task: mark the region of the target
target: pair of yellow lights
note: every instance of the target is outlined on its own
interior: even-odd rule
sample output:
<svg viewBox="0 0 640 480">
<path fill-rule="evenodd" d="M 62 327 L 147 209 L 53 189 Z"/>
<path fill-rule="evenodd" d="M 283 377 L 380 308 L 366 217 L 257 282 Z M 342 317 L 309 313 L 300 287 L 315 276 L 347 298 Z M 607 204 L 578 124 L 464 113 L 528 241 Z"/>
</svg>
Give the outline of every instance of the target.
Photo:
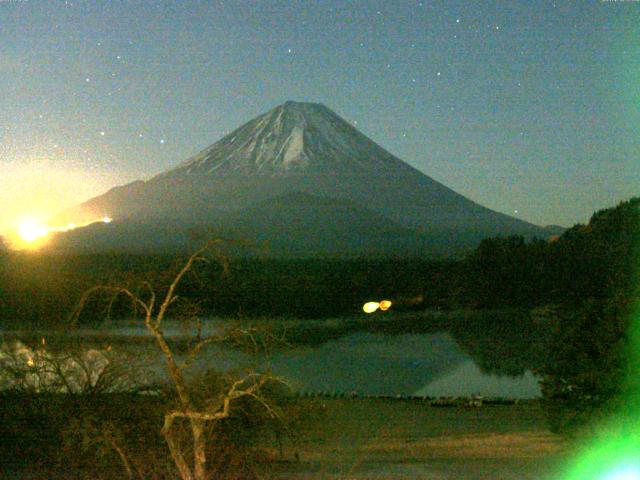
<svg viewBox="0 0 640 480">
<path fill-rule="evenodd" d="M 376 310 L 387 311 L 391 307 L 392 303 L 390 300 L 383 300 L 379 302 L 368 302 L 363 305 L 363 311 L 368 314 L 374 313 Z"/>
</svg>

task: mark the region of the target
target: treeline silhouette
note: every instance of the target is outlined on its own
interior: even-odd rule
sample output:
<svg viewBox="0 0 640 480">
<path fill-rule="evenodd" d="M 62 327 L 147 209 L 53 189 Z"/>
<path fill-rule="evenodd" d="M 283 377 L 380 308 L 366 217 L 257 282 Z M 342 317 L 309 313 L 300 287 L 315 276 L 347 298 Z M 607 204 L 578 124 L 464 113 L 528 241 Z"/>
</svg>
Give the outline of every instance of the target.
<svg viewBox="0 0 640 480">
<path fill-rule="evenodd" d="M 461 273 L 459 262 L 422 259 L 364 259 L 345 260 L 315 259 L 290 261 L 253 258 L 231 260 L 226 271 L 215 260 L 201 264 L 185 278 L 178 295 L 187 303 L 196 304 L 202 316 L 241 316 L 323 318 L 357 314 L 365 301 L 392 298 L 400 309 L 447 308 L 456 303 L 454 297 L 459 288 Z M 93 255 L 40 255 L 32 253 L 8 253 L 0 258 L 0 318 L 5 327 L 62 325 L 84 291 L 96 285 L 124 285 L 142 293 L 141 284 L 145 281 L 162 291 L 186 259 L 167 256 L 109 254 Z M 82 317 L 83 322 L 100 321 L 105 315 L 108 306 L 111 319 L 131 317 L 131 307 L 123 300 L 112 304 L 105 298 L 86 307 Z"/>
<path fill-rule="evenodd" d="M 526 240 L 519 236 L 486 239 L 463 260 L 435 260 L 427 258 L 378 258 L 290 260 L 255 258 L 231 258 L 226 269 L 216 260 L 199 265 L 185 280 L 179 293 L 182 298 L 198 306 L 200 314 L 210 316 L 240 316 L 321 318 L 356 315 L 365 301 L 387 298 L 394 302 L 393 310 L 533 308 L 551 304 L 580 305 L 587 299 L 605 299 L 629 291 L 633 284 L 633 258 L 637 258 L 637 212 L 640 199 L 636 198 L 612 208 L 595 213 L 588 225 L 576 225 L 557 238 Z M 40 254 L 32 252 L 13 252 L 0 247 L 0 320 L 5 329 L 27 326 L 51 326 L 63 324 L 84 291 L 95 285 L 125 285 L 135 290 L 141 288 L 142 282 L 148 282 L 159 290 L 166 286 L 184 260 L 184 256 L 111 254 L 71 255 Z M 131 316 L 130 306 L 125 301 L 113 303 L 96 300 L 84 311 L 83 322 L 99 321 L 105 314 L 108 305 L 111 318 Z"/>
<path fill-rule="evenodd" d="M 637 257 L 638 241 L 638 207 L 640 199 L 636 198 L 612 208 L 596 212 L 587 225 L 577 225 L 564 232 L 560 237 L 547 240 L 534 240 L 528 243 L 521 237 L 496 238 L 484 240 L 472 255 L 466 260 L 467 278 L 465 289 L 469 302 L 478 307 L 507 305 L 534 306 L 549 304 L 579 305 L 589 298 L 607 298 L 622 293 L 630 293 L 634 285 L 634 261 Z"/>
</svg>

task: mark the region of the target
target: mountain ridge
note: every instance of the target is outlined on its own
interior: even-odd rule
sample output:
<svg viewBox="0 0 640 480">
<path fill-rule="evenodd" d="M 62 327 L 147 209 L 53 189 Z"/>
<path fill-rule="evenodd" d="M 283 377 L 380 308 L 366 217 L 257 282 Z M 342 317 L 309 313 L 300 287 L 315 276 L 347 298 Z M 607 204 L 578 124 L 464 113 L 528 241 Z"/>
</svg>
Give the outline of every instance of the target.
<svg viewBox="0 0 640 480">
<path fill-rule="evenodd" d="M 115 188 L 68 211 L 63 221 L 80 223 L 92 218 L 111 217 L 116 225 L 120 222 L 145 224 L 151 221 L 179 225 L 241 221 L 246 224 L 252 217 L 245 213 L 260 204 L 262 215 L 271 216 L 267 211 L 270 200 L 296 192 L 306 196 L 308 214 L 324 220 L 329 230 L 348 229 L 348 224 L 333 225 L 340 215 L 334 221 L 317 199 L 330 199 L 344 206 L 342 212 L 371 212 L 372 221 L 386 221 L 403 229 L 414 230 L 418 238 L 428 235 L 439 239 L 440 251 L 459 251 L 461 246 L 471 247 L 487 236 L 515 234 L 545 238 L 549 235 L 543 228 L 491 210 L 468 199 L 397 158 L 321 103 L 289 102 L 278 106 L 251 120 L 195 155 L 144 182 L 138 181 Z M 362 249 L 366 251 L 367 238 L 363 232 Z M 290 201 L 290 209 L 303 210 Z M 311 242 L 303 236 L 296 241 Z M 287 217 L 286 211 L 280 210 L 279 214 Z M 307 232 L 311 238 L 316 232 Z M 247 229 L 257 234 L 257 229 Z"/>
</svg>

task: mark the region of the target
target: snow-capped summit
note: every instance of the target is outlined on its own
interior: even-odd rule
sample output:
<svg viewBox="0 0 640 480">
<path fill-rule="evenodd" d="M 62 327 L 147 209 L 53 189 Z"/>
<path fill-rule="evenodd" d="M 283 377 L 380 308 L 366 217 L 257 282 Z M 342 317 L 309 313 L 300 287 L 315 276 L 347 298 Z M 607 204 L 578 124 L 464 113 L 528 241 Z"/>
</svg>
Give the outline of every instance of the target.
<svg viewBox="0 0 640 480">
<path fill-rule="evenodd" d="M 161 176 L 206 175 L 283 175 L 304 172 L 330 173 L 347 172 L 351 173 L 355 170 L 392 169 L 403 168 L 404 164 L 368 138 L 323 104 L 287 101 L 244 125 Z"/>
</svg>

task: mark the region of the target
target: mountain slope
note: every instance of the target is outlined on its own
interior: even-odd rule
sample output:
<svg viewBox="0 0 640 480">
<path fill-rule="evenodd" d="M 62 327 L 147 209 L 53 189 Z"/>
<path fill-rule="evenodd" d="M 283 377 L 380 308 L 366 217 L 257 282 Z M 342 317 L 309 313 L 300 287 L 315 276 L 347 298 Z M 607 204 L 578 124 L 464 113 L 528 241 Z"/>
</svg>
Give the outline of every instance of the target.
<svg viewBox="0 0 640 480">
<path fill-rule="evenodd" d="M 56 239 L 57 250 L 93 252 L 112 251 L 139 253 L 178 251 L 188 251 L 196 248 L 204 235 L 249 241 L 250 246 L 238 250 L 247 255 L 264 254 L 270 257 L 285 258 L 373 256 L 397 255 L 420 256 L 426 251 L 437 251 L 438 247 L 431 239 L 411 229 L 404 228 L 378 214 L 356 205 L 334 199 L 317 197 L 302 193 L 291 193 L 265 201 L 242 210 L 229 212 L 214 219 L 198 222 L 171 222 L 122 220 L 108 225 L 96 224 L 60 235 Z"/>
<path fill-rule="evenodd" d="M 179 165 L 145 182 L 140 181 L 114 189 L 67 212 L 60 221 L 77 223 L 106 215 L 115 218 L 113 222 L 186 225 L 196 223 L 224 224 L 227 230 L 263 231 L 267 227 L 258 219 L 266 217 L 290 219 L 292 210 L 302 212 L 301 205 L 306 205 L 305 216 L 323 218 L 324 229 L 354 229 L 354 221 L 338 223 L 339 211 L 364 209 L 401 229 L 418 231 L 413 236 L 428 239 L 442 251 L 473 245 L 483 237 L 502 234 L 547 235 L 541 228 L 482 207 L 420 172 L 392 155 L 326 107 L 319 104 L 287 102 L 254 119 Z M 289 202 L 285 210 L 275 203 L 270 207 L 270 199 L 285 198 L 292 194 L 299 194 L 298 203 Z M 331 208 L 321 207 L 316 198 L 330 199 L 334 202 Z M 309 224 L 309 241 L 321 227 Z M 366 231 L 361 246 L 367 251 Z M 260 204 L 260 213 L 248 214 Z M 331 209 L 336 213 L 336 222 L 331 219 Z M 392 242 L 387 242 L 391 252 L 395 248 Z"/>
</svg>

